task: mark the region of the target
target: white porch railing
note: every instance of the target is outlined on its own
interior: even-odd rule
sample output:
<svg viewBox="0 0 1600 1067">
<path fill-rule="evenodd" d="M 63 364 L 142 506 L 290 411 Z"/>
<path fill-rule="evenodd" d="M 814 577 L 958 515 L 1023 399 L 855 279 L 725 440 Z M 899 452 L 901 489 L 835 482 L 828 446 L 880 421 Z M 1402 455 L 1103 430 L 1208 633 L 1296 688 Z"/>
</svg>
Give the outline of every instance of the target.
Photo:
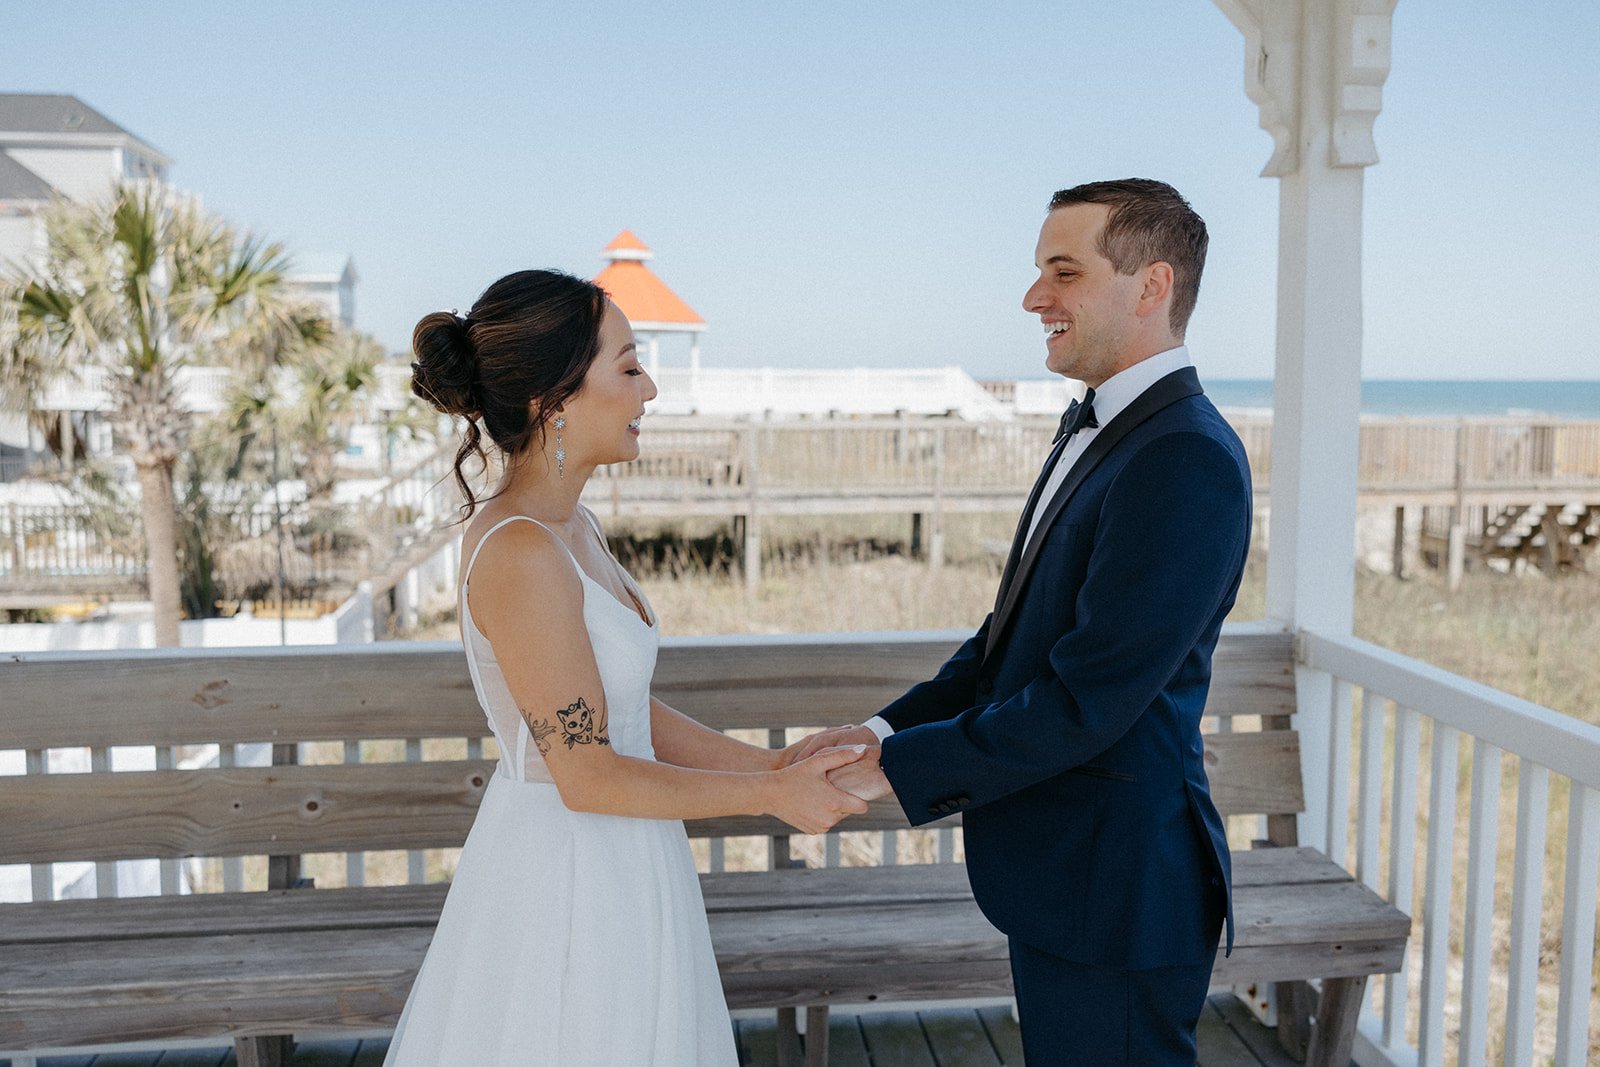
<svg viewBox="0 0 1600 1067">
<path fill-rule="evenodd" d="M 1301 668 L 1333 678 L 1333 702 L 1327 719 L 1327 825 L 1301 834 L 1414 919 L 1404 971 L 1371 983 L 1356 1050 L 1361 1067 L 1480 1065 L 1583 1067 L 1600 1041 L 1591 1031 L 1595 991 L 1597 878 L 1600 874 L 1600 728 L 1363 641 L 1301 632 Z M 1507 756 L 1514 760 L 1515 797 L 1501 770 Z M 1501 835 L 1502 815 L 1514 814 L 1514 836 Z M 1551 775 L 1566 781 L 1551 794 Z M 1470 754 L 1461 752 L 1463 735 L 1471 739 Z M 1419 810 L 1419 791 L 1426 788 L 1427 806 Z"/>
</svg>

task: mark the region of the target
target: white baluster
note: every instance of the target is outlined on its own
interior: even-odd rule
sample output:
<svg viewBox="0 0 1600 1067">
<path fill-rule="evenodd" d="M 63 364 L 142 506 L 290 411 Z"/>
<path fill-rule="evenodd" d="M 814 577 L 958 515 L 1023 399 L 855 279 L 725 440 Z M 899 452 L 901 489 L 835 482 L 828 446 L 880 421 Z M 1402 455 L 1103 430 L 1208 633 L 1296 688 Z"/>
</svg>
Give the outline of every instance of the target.
<svg viewBox="0 0 1600 1067">
<path fill-rule="evenodd" d="M 1349 789 L 1351 746 L 1351 720 L 1355 686 L 1346 681 L 1336 678 L 1333 686 L 1329 721 L 1327 803 L 1327 836 L 1324 852 L 1334 863 L 1344 866 L 1348 840 L 1349 818 Z"/>
<path fill-rule="evenodd" d="M 1418 1054 L 1420 1067 L 1444 1067 L 1445 1025 L 1444 1013 L 1449 967 L 1449 942 L 1455 823 L 1459 758 L 1459 730 L 1434 721 L 1432 733 L 1431 786 L 1428 820 L 1427 855 L 1423 910 L 1424 921 L 1423 934 Z"/>
<path fill-rule="evenodd" d="M 1372 689 L 1366 689 L 1363 694 L 1358 803 L 1358 818 L 1356 874 L 1361 881 L 1376 892 L 1380 890 L 1380 860 L 1384 745 L 1385 737 L 1386 700 Z"/>
<path fill-rule="evenodd" d="M 1600 874 L 1600 792 L 1571 781 L 1562 930 L 1562 947 L 1557 1015 L 1555 1067 L 1584 1067 L 1587 1062 L 1589 1018 L 1595 952 L 1597 879 Z"/>
<path fill-rule="evenodd" d="M 1420 717 L 1413 709 L 1397 706 L 1393 780 L 1389 870 L 1389 901 L 1406 914 L 1414 914 L 1414 851 L 1416 831 L 1418 768 L 1420 744 Z M 1408 974 L 1411 954 L 1409 942 L 1399 972 L 1385 977 L 1385 998 L 1383 1020 L 1383 1042 L 1391 1048 L 1407 1047 Z"/>
<path fill-rule="evenodd" d="M 1458 1062 L 1465 1064 L 1487 1063 L 1488 998 L 1498 834 L 1502 750 L 1481 739 L 1474 739 L 1463 968 L 1462 1009 Z"/>
<path fill-rule="evenodd" d="M 1519 762 L 1519 783 L 1512 906 L 1509 940 L 1508 991 L 1504 1067 L 1523 1067 L 1533 1061 L 1539 957 L 1549 770 L 1523 757 Z"/>
</svg>

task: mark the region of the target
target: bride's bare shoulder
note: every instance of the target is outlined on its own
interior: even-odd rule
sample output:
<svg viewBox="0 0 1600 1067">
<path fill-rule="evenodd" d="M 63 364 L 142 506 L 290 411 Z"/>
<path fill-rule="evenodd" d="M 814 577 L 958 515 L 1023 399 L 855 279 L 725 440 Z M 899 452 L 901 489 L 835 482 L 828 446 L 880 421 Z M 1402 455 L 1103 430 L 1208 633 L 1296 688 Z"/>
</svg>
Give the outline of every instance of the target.
<svg viewBox="0 0 1600 1067">
<path fill-rule="evenodd" d="M 533 601 L 543 610 L 559 610 L 575 604 L 581 611 L 581 583 L 575 562 L 553 531 L 534 521 L 522 521 L 525 516 L 485 516 L 481 529 L 475 519 L 464 535 L 464 553 L 477 555 L 465 576 L 473 612 L 526 611 Z"/>
</svg>

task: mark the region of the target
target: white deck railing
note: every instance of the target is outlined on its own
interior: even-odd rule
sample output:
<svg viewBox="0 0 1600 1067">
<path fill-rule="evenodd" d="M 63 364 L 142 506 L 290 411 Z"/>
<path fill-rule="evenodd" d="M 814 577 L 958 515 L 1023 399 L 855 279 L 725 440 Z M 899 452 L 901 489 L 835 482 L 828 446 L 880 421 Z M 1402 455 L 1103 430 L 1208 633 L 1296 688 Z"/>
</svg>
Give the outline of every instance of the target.
<svg viewBox="0 0 1600 1067">
<path fill-rule="evenodd" d="M 1303 669 L 1332 677 L 1334 695 L 1328 723 L 1327 827 L 1313 827 L 1301 840 L 1321 848 L 1413 918 L 1413 934 L 1403 972 L 1371 984 L 1356 1050 L 1361 1067 L 1498 1063 L 1518 1067 L 1553 1061 L 1557 1067 L 1581 1067 L 1590 1060 L 1596 944 L 1597 877 L 1600 873 L 1600 728 L 1363 641 L 1301 632 L 1300 661 Z M 1547 899 L 1560 911 L 1558 940 L 1542 924 Z M 1502 763 L 1514 759 L 1515 799 L 1503 790 Z M 1514 851 L 1499 828 L 1514 811 Z M 1551 775 L 1566 781 L 1552 796 Z M 1462 756 L 1462 735 L 1471 739 L 1470 754 Z M 1426 787 L 1427 807 L 1419 810 L 1419 791 Z M 1456 817 L 1465 798 L 1465 825 Z"/>
</svg>

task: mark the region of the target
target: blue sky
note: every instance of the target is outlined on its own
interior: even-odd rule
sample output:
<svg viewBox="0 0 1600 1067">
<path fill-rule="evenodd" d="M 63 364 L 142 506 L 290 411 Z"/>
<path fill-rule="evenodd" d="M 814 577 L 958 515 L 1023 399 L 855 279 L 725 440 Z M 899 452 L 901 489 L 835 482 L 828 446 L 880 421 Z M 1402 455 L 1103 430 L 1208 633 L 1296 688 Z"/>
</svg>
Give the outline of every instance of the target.
<svg viewBox="0 0 1600 1067">
<path fill-rule="evenodd" d="M 981 376 L 1043 376 L 1043 337 L 1020 303 L 1045 202 L 1055 188 L 1103 177 L 1160 176 L 1184 191 L 1211 226 L 1212 252 L 1189 343 L 1204 373 L 1221 378 L 1271 375 L 1278 183 L 1258 176 L 1271 144 L 1242 88 L 1242 38 L 1207 0 L 751 4 L 284 2 L 248 6 L 171 0 L 141 4 L 4 0 L 0 91 L 71 92 L 175 158 L 172 178 L 223 215 L 305 253 L 353 253 L 360 271 L 357 323 L 395 350 L 406 347 L 414 320 L 436 307 L 466 306 L 497 275 L 533 265 L 596 273 L 603 244 L 627 226 L 656 248 L 656 271 L 710 322 L 702 349 L 706 366 L 962 366 Z M 1600 4 L 1579 0 L 1526 4 L 1400 0 L 1394 18 L 1394 61 L 1375 135 L 1383 162 L 1367 172 L 1365 375 L 1371 378 L 1600 378 L 1593 262 L 1600 245 L 1600 137 L 1591 116 L 1600 112 Z"/>
</svg>

